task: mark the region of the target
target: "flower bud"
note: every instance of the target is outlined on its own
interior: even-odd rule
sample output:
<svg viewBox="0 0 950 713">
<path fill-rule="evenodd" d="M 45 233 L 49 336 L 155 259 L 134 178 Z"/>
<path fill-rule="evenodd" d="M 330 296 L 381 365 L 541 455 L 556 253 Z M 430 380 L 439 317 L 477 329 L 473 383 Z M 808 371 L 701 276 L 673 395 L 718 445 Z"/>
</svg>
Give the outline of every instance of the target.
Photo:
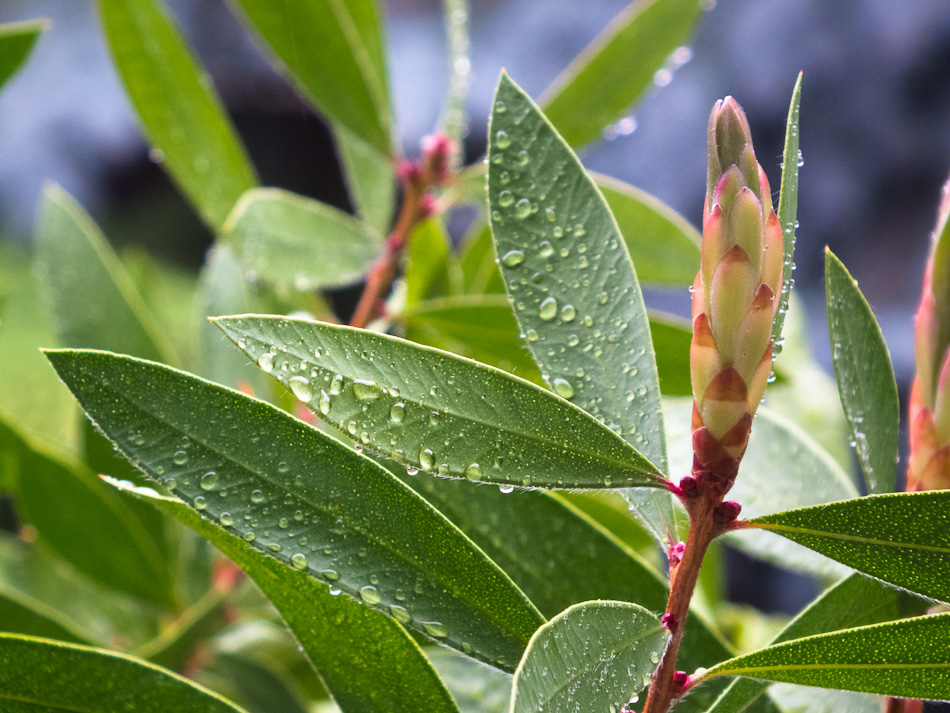
<svg viewBox="0 0 950 713">
<path fill-rule="evenodd" d="M 924 274 L 922 295 L 915 321 L 915 352 L 917 372 L 912 389 L 910 404 L 910 452 L 907 476 L 907 491 L 950 488 L 950 180 L 944 187 L 933 239 L 933 245 Z"/>
<path fill-rule="evenodd" d="M 772 207 L 770 186 L 754 154 L 749 126 L 745 114 L 732 97 L 716 102 L 708 127 L 708 172 L 700 266 L 692 293 L 693 335 L 690 354 L 694 406 L 693 427 L 694 461 L 693 474 L 697 480 L 716 487 L 721 498 L 730 488 L 747 445 L 752 419 L 764 393 L 772 365 L 772 327 L 781 290 L 784 247 L 781 228 Z"/>
</svg>

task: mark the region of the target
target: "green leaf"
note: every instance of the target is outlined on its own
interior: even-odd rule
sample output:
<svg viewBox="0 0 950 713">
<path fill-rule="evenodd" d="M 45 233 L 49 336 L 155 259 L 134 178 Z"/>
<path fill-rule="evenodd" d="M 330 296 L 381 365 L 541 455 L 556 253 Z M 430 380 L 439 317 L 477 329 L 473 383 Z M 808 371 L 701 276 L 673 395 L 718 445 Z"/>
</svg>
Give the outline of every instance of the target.
<svg viewBox="0 0 950 713">
<path fill-rule="evenodd" d="M 0 89 L 12 77 L 28 57 L 41 33 L 47 30 L 49 26 L 49 21 L 41 19 L 20 22 L 8 23 L 0 25 Z"/>
<path fill-rule="evenodd" d="M 938 614 L 855 628 L 786 642 L 729 660 L 710 669 L 702 678 L 730 675 L 900 697 L 940 700 L 950 700 L 950 614 Z"/>
<path fill-rule="evenodd" d="M 647 313 L 633 266 L 606 202 L 575 155 L 530 98 L 503 72 L 497 87 L 489 132 L 489 164 L 488 191 L 492 231 L 508 294 L 531 352 L 550 388 L 602 421 L 665 473 L 666 451 L 658 376 Z M 630 503 L 663 541 L 676 536 L 671 497 L 666 493 L 631 494 Z"/>
<path fill-rule="evenodd" d="M 231 591 L 227 588 L 212 588 L 206 590 L 200 599 L 183 611 L 179 612 L 171 623 L 163 626 L 158 636 L 136 648 L 134 655 L 169 669 L 180 670 L 187 666 L 189 659 L 194 655 L 197 648 L 229 623 L 225 607 Z M 121 482 L 131 487 L 135 487 L 130 481 L 117 481 L 105 475 L 104 480 L 111 483 Z M 135 503 L 141 505 L 147 503 Z"/>
<path fill-rule="evenodd" d="M 0 700 L 4 709 L 16 713 L 45 713 L 49 711 L 82 711 L 86 713 L 113 713 L 119 709 L 139 713 L 165 713 L 169 711 L 184 713 L 241 713 L 241 709 L 214 693 L 174 673 L 129 656 L 84 646 L 70 645 L 48 640 L 0 634 Z"/>
<path fill-rule="evenodd" d="M 885 706 L 885 701 L 881 697 L 868 694 L 800 686 L 792 684 L 772 684 L 769 688 L 769 695 L 779 703 L 782 711 L 817 713 L 881 713 Z"/>
<path fill-rule="evenodd" d="M 637 275 L 642 282 L 668 286 L 692 286 L 699 268 L 701 235 L 688 221 L 654 196 L 619 180 L 595 173 L 594 179 L 615 218 L 637 271 Z"/>
<path fill-rule="evenodd" d="M 461 481 L 408 476 L 404 473 L 400 477 L 454 523 L 505 571 L 545 616 L 553 616 L 574 604 L 595 599 L 611 599 L 633 601 L 650 610 L 661 611 L 665 609 L 669 594 L 667 581 L 637 555 L 559 495 L 540 492 L 505 492 L 487 487 L 474 488 Z M 681 666 L 690 670 L 717 663 L 733 655 L 701 617 L 694 614 L 688 619 L 679 661 Z M 681 710 L 700 710 L 714 699 L 715 691 L 704 689 L 687 698 L 691 705 Z M 569 538 L 572 546 L 564 547 L 565 538 Z"/>
<path fill-rule="evenodd" d="M 235 0 L 269 48 L 285 67 L 300 92 L 325 115 L 386 155 L 391 153 L 390 123 L 385 68 L 382 64 L 383 52 L 381 26 L 376 0 L 302 0 L 276 5 L 268 0 Z"/>
<path fill-rule="evenodd" d="M 607 204 L 577 158 L 528 96 L 503 73 L 497 87 L 489 134 L 489 167 L 488 190 L 492 230 L 508 294 L 531 352 L 553 389 L 607 424 L 664 471 L 666 457 L 657 372 L 647 313 L 634 269 Z"/>
<path fill-rule="evenodd" d="M 287 414 L 263 402 L 161 365 L 121 356 L 91 351 L 48 351 L 47 356 L 100 430 L 151 479 L 160 482 L 189 504 L 249 541 L 254 549 L 280 560 L 285 566 L 305 567 L 315 578 L 398 618 L 409 614 L 407 623 L 443 644 L 462 649 L 484 662 L 511 670 L 530 636 L 544 619 L 501 571 L 448 521 L 378 465 Z"/>
<path fill-rule="evenodd" d="M 784 264 L 782 289 L 772 331 L 774 355 L 781 353 L 782 343 L 782 330 L 789 303 L 789 296 L 791 289 L 796 231 L 798 227 L 797 213 L 799 169 L 802 163 L 802 156 L 799 147 L 799 119 L 802 73 L 799 73 L 793 91 L 789 108 L 782 164 L 783 167 L 777 215 L 780 224 L 783 230 L 784 254 Z"/>
<path fill-rule="evenodd" d="M 98 5 L 106 37 L 116 66 L 149 141 L 172 177 L 212 230 L 221 227 L 234 204 L 257 180 L 243 147 L 208 77 L 199 66 L 169 17 L 162 0 L 99 0 Z"/>
<path fill-rule="evenodd" d="M 829 335 L 832 347 L 832 358 L 841 404 L 848 421 L 869 492 L 874 493 L 893 492 L 896 488 L 900 408 L 897 387 L 889 353 L 880 327 L 856 282 L 835 255 L 826 247 L 825 278 Z"/>
<path fill-rule="evenodd" d="M 579 146 L 601 137 L 603 128 L 628 113 L 631 107 L 654 82 L 655 73 L 669 63 L 678 61 L 674 51 L 688 42 L 702 13 L 702 4 L 694 0 L 648 0 L 632 3 L 614 19 L 588 47 L 578 55 L 545 92 L 540 102 L 551 121 L 571 146 Z"/>
<path fill-rule="evenodd" d="M 357 138 L 341 126 L 335 126 L 334 133 L 339 160 L 350 198 L 361 218 L 378 232 L 384 234 L 388 233 L 394 213 L 397 188 L 393 167 L 393 159 L 386 153 L 381 152 Z"/>
<path fill-rule="evenodd" d="M 429 649 L 428 654 L 434 667 L 457 703 L 462 713 L 507 713 L 512 681 L 512 677 L 496 670 L 480 665 L 476 662 L 445 649 Z"/>
<path fill-rule="evenodd" d="M 98 228 L 73 198 L 58 186 L 48 185 L 45 189 L 36 228 L 36 267 L 39 284 L 51 305 L 60 346 L 96 348 L 127 353 L 158 361 L 170 361 L 171 348 L 121 263 Z"/>
<path fill-rule="evenodd" d="M 403 276 L 406 286 L 406 305 L 413 305 L 427 298 L 443 296 L 449 292 L 448 278 L 450 256 L 450 238 L 440 218 L 431 218 L 422 222 L 412 231 L 407 251 L 407 265 Z"/>
<path fill-rule="evenodd" d="M 233 687 L 250 711 L 278 711 L 282 713 L 310 713 L 294 690 L 293 682 L 288 675 L 278 673 L 279 667 L 272 662 L 263 663 L 250 657 L 229 653 L 217 653 L 212 665 L 215 673 L 224 676 Z"/>
<path fill-rule="evenodd" d="M 950 491 L 930 491 L 926 492 L 877 495 L 778 513 L 746 521 L 745 527 L 763 529 L 780 535 L 878 579 L 943 602 L 950 602 L 950 580 L 946 575 L 950 567 L 950 533 L 946 526 L 946 514 L 950 505 Z"/>
<path fill-rule="evenodd" d="M 158 545 L 135 515 L 91 472 L 79 465 L 65 461 L 0 419 L 0 447 L 3 453 L 2 465 L 17 495 L 22 514 L 36 529 L 43 540 L 63 558 L 83 573 L 108 586 L 165 606 L 175 606 L 175 600 L 168 562 Z"/>
<path fill-rule="evenodd" d="M 215 323 L 266 371 L 278 378 L 315 412 L 363 446 L 419 470 L 468 480 L 528 487 L 597 488 L 634 485 L 662 488 L 666 482 L 638 452 L 587 414 L 549 392 L 499 370 L 460 357 L 383 334 L 300 319 L 248 315 L 215 319 Z"/>
<path fill-rule="evenodd" d="M 690 379 L 689 353 L 692 336 L 692 329 L 689 321 L 667 314 L 650 311 L 650 331 L 657 361 L 657 367 L 661 392 L 666 396 L 692 396 L 692 389 Z"/>
<path fill-rule="evenodd" d="M 575 605 L 548 622 L 535 633 L 515 674 L 510 713 L 566 713 L 570 711 L 619 709 L 648 684 L 670 635 L 654 614 L 639 606 L 625 602 L 595 601 Z"/>
<path fill-rule="evenodd" d="M 224 239 L 231 244 L 247 266 L 265 280 L 284 290 L 307 291 L 345 285 L 359 280 L 368 270 L 370 263 L 375 259 L 383 241 L 382 237 L 366 223 L 321 202 L 278 189 L 253 189 L 242 197 L 224 226 Z"/>
<path fill-rule="evenodd" d="M 216 520 L 206 517 L 175 498 L 162 497 L 147 489 L 135 488 L 132 492 L 169 515 L 176 518 L 208 540 L 244 570 L 261 589 L 288 624 L 334 698 L 345 713 L 440 711 L 450 713 L 457 709 L 419 647 L 397 622 L 328 588 L 325 583 L 277 558 L 269 551 L 265 554 Z M 409 612 L 398 605 L 396 611 Z"/>
<path fill-rule="evenodd" d="M 825 592 L 801 613 L 773 640 L 773 644 L 844 628 L 852 628 L 892 620 L 898 616 L 898 593 L 892 589 L 858 574 L 852 574 Z M 745 678 L 736 678 L 707 713 L 742 713 L 767 690 L 769 683 Z"/>
<path fill-rule="evenodd" d="M 479 222 L 465 237 L 462 244 L 460 261 L 463 278 L 463 289 L 465 293 L 479 296 L 498 293 L 502 294 L 505 290 L 499 267 L 495 260 L 495 255 L 490 227 Z M 483 186 L 485 179 L 482 175 Z"/>
<path fill-rule="evenodd" d="M 798 427 L 764 406 L 757 411 L 750 438 L 735 484 L 727 497 L 742 504 L 742 516 L 754 517 L 787 508 L 812 505 L 857 497 L 857 492 L 849 477 L 829 455 Z M 767 560 L 776 564 L 823 575 L 841 576 L 847 570 L 803 548 L 761 531 L 741 530 L 728 535 L 729 542 L 751 556 Z M 691 465 L 691 400 L 678 400 L 665 403 L 669 443 L 671 447 L 671 472 L 688 473 Z"/>
<path fill-rule="evenodd" d="M 239 313 L 251 311 L 253 305 L 251 291 L 245 277 L 246 270 L 230 247 L 219 243 L 207 253 L 206 262 L 201 272 L 198 295 L 202 322 L 199 326 L 201 376 L 232 388 L 250 388 L 253 394 L 266 395 L 268 385 L 263 376 L 214 326 L 207 321 L 206 317 L 226 313 Z"/>
<path fill-rule="evenodd" d="M 81 633 L 59 612 L 45 604 L 13 589 L 8 590 L 0 584 L 0 631 L 55 639 L 63 641 L 87 644 L 91 643 L 85 635 Z"/>
</svg>

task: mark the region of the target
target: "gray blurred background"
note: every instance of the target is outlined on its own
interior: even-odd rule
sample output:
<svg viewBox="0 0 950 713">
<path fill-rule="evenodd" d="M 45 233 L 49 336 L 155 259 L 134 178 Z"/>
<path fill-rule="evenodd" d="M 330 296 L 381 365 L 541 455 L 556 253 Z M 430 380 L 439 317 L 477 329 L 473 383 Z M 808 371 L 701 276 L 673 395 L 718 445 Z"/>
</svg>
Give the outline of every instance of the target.
<svg viewBox="0 0 950 713">
<path fill-rule="evenodd" d="M 788 101 L 798 70 L 804 70 L 800 140 L 805 159 L 800 185 L 797 287 L 809 310 L 817 358 L 828 365 L 822 278 L 823 245 L 829 244 L 857 277 L 883 325 L 903 393 L 913 375 L 912 321 L 941 185 L 950 173 L 950 2 L 946 0 L 720 0 L 703 20 L 686 56 L 692 58 L 671 77 L 660 77 L 658 85 L 605 140 L 585 151 L 585 164 L 654 193 L 698 225 L 705 182 L 705 126 L 712 103 L 727 93 L 735 96 L 748 112 L 759 156 L 777 192 Z M 103 45 L 92 3 L 87 0 L 1 0 L 0 22 L 47 16 L 54 26 L 41 38 L 27 66 L 0 95 L 0 238 L 28 244 L 39 192 L 44 181 L 54 180 L 76 195 L 119 246 L 139 245 L 167 260 L 196 271 L 212 238 L 152 161 Z M 280 186 L 348 207 L 326 129 L 272 70 L 222 0 L 169 0 L 176 17 L 214 79 L 266 184 Z M 491 94 L 501 66 L 536 97 L 627 3 L 623 0 L 474 0 L 472 10 L 472 80 L 466 153 L 471 162 L 482 154 Z M 389 46 L 398 125 L 405 152 L 416 155 L 421 137 L 435 129 L 448 79 L 440 0 L 388 0 Z M 686 291 L 669 299 L 688 311 Z"/>
</svg>

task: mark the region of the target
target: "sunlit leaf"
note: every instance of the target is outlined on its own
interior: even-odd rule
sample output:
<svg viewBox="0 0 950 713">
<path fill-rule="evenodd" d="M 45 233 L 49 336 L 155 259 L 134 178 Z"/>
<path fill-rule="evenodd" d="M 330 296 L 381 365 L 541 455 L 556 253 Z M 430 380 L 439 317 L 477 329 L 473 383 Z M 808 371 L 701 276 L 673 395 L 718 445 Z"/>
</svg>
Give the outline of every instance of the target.
<svg viewBox="0 0 950 713">
<path fill-rule="evenodd" d="M 48 20 L 31 20 L 20 22 L 8 23 L 0 25 L 0 89 L 10 79 L 27 59 L 41 33 L 45 31 L 49 25 Z"/>
<path fill-rule="evenodd" d="M 292 558 L 290 567 L 272 555 L 268 556 L 226 527 L 176 499 L 161 497 L 144 489 L 133 489 L 134 493 L 167 514 L 178 519 L 208 540 L 247 572 L 286 621 L 344 713 L 393 713 L 425 710 L 451 713 L 457 709 L 419 647 L 397 622 L 330 589 L 325 584 L 301 569 Z M 395 610 L 409 613 L 404 607 Z"/>
<path fill-rule="evenodd" d="M 629 112 L 631 107 L 654 82 L 656 72 L 668 64 L 676 65 L 689 58 L 688 49 L 676 50 L 687 43 L 702 13 L 703 4 L 695 0 L 647 0 L 629 4 L 585 50 L 581 52 L 545 93 L 540 102 L 551 121 L 571 146 L 580 146 L 600 137 L 604 128 Z"/>
<path fill-rule="evenodd" d="M 780 535 L 866 574 L 930 598 L 950 603 L 950 579 L 946 576 L 950 568 L 950 531 L 947 527 L 947 514 L 950 510 L 950 491 L 928 491 L 924 492 L 877 495 L 782 512 L 753 519 L 745 523 L 746 527 L 763 529 Z"/>
<path fill-rule="evenodd" d="M 522 487 L 598 488 L 628 485 L 663 488 L 665 481 L 635 449 L 587 414 L 549 392 L 499 370 L 457 356 L 370 331 L 299 319 L 249 315 L 215 319 L 215 323 L 266 371 L 277 377 L 315 412 L 363 446 L 412 467 L 439 475 Z"/>
<path fill-rule="evenodd" d="M 838 258 L 826 247 L 825 278 L 828 322 L 833 364 L 838 385 L 838 392 L 869 490 L 873 493 L 893 492 L 896 488 L 899 420 L 900 408 L 897 387 L 889 354 L 880 326 L 856 283 Z"/>
<path fill-rule="evenodd" d="M 45 713 L 49 711 L 81 711 L 85 713 L 114 713 L 120 709 L 139 713 L 165 713 L 170 710 L 185 713 L 242 713 L 241 709 L 214 693 L 174 673 L 132 657 L 104 650 L 41 639 L 0 634 L 0 706 L 12 713 Z"/>
<path fill-rule="evenodd" d="M 704 678 L 730 675 L 900 697 L 950 701 L 950 614 L 938 614 L 839 631 L 782 643 L 729 660 L 714 667 L 704 674 Z"/>
<path fill-rule="evenodd" d="M 260 278 L 285 290 L 292 289 L 304 291 L 338 286 L 354 282 L 366 273 L 382 244 L 382 237 L 367 224 L 329 205 L 282 190 L 270 188 L 253 190 L 245 194 L 235 207 L 224 228 L 224 239 L 232 245 L 247 267 L 257 273 Z"/>
<path fill-rule="evenodd" d="M 312 576 L 446 644 L 490 664 L 511 670 L 530 636 L 544 619 L 503 573 L 447 520 L 378 465 L 275 407 L 179 371 L 137 359 L 94 351 L 49 351 L 46 355 L 100 430 L 151 479 L 161 483 L 181 499 L 286 566 L 308 571 Z"/>
<path fill-rule="evenodd" d="M 654 614 L 637 605 L 613 601 L 596 601 L 574 605 L 540 628 L 533 637 L 515 674 L 509 713 L 564 712 L 619 709 L 648 684 L 669 638 L 669 633 Z"/>
</svg>

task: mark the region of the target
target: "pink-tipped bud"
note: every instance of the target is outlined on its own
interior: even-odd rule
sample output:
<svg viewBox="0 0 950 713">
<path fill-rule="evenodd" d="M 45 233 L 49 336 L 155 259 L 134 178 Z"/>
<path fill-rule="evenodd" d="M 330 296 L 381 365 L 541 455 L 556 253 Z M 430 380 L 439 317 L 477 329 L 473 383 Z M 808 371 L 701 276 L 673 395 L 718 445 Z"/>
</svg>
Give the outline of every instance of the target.
<svg viewBox="0 0 950 713">
<path fill-rule="evenodd" d="M 692 303 L 694 331 L 690 354 L 694 401 L 694 476 L 721 497 L 730 488 L 747 443 L 752 420 L 768 381 L 772 357 L 771 333 L 782 285 L 784 250 L 782 231 L 772 207 L 768 181 L 755 157 L 749 125 L 742 108 L 729 96 L 715 104 L 708 127 L 708 170 L 700 269 L 696 279 Z"/>
<path fill-rule="evenodd" d="M 950 180 L 944 187 L 933 237 L 933 244 L 924 275 L 921 301 L 915 319 L 915 357 L 917 372 L 911 393 L 910 412 L 910 452 L 907 476 L 907 490 L 944 489 L 950 487 L 950 377 Z"/>
<path fill-rule="evenodd" d="M 450 157 L 456 151 L 455 143 L 444 134 L 438 133 L 422 138 L 422 162 L 431 185 L 441 186 L 447 183 L 450 177 Z"/>
</svg>

